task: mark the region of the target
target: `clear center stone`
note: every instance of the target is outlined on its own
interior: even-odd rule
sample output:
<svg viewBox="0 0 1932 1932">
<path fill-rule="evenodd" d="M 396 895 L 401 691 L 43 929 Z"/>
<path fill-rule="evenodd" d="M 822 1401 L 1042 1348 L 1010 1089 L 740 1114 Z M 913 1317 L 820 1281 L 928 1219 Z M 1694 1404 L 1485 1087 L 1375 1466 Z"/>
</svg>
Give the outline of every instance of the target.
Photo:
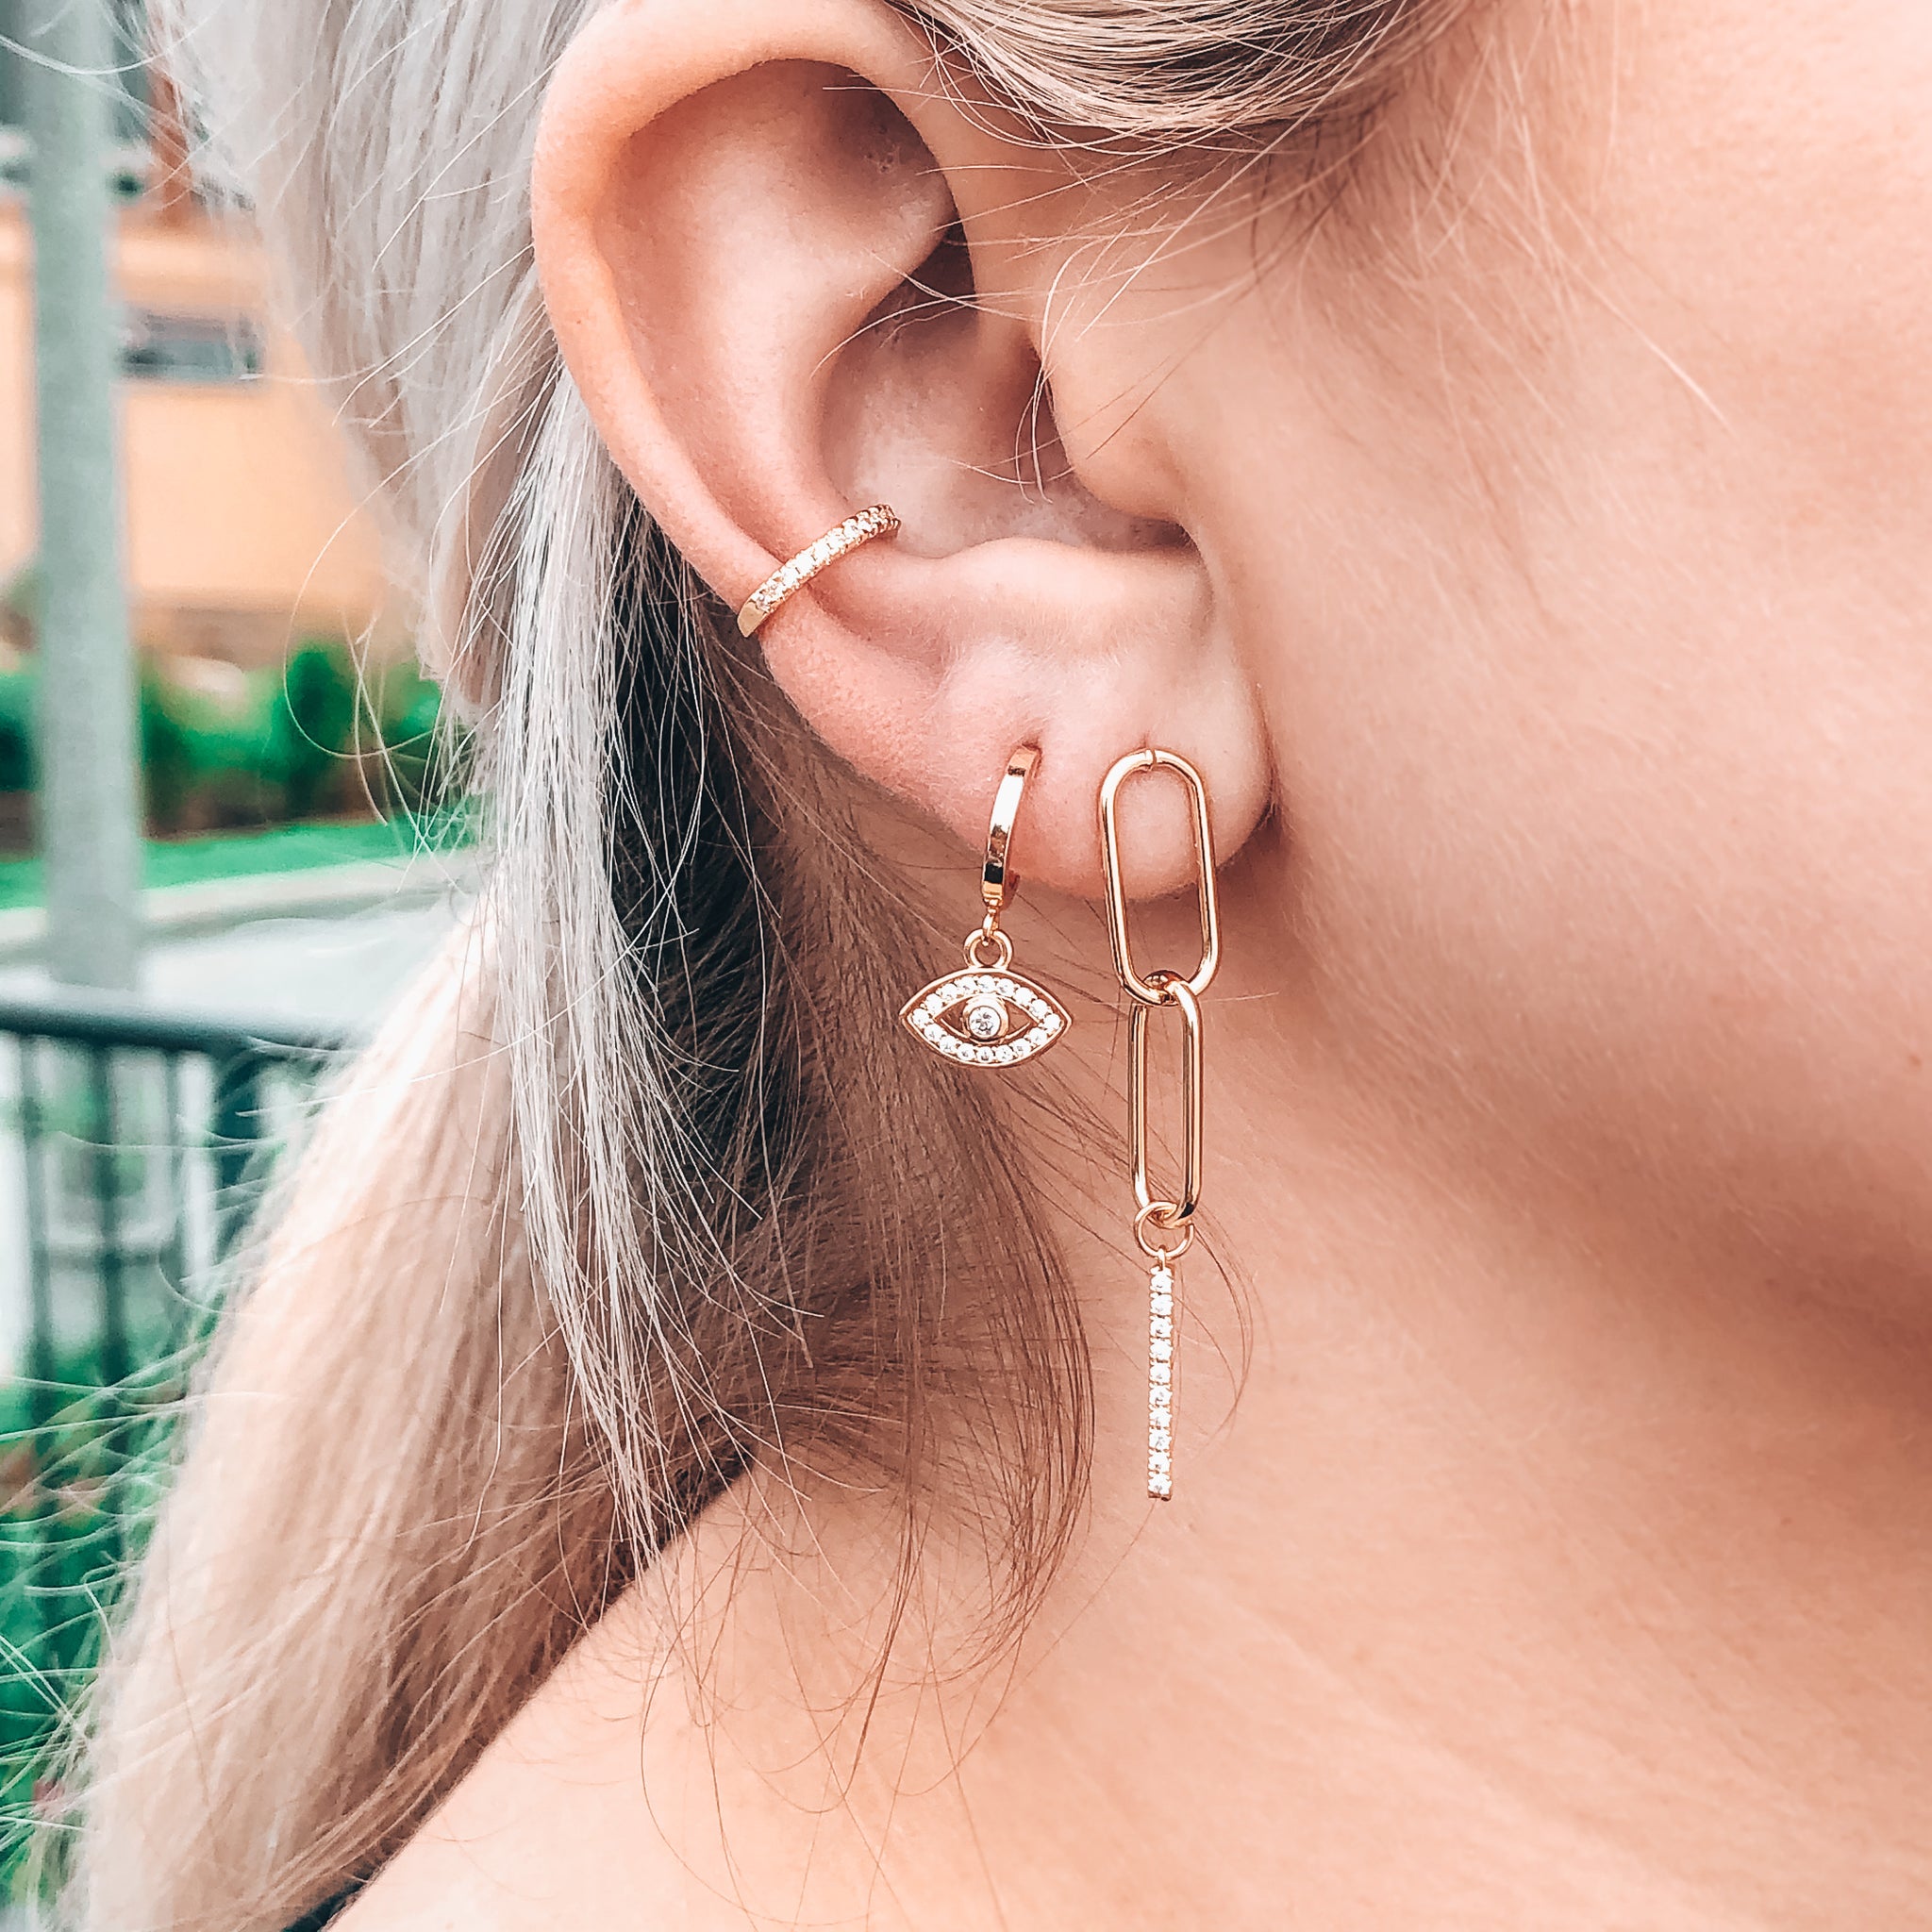
<svg viewBox="0 0 1932 1932">
<path fill-rule="evenodd" d="M 1005 1029 L 1006 1019 L 1004 1007 L 997 998 L 982 995 L 969 1003 L 963 1017 L 966 1029 L 976 1041 L 990 1041 L 997 1039 Z"/>
</svg>

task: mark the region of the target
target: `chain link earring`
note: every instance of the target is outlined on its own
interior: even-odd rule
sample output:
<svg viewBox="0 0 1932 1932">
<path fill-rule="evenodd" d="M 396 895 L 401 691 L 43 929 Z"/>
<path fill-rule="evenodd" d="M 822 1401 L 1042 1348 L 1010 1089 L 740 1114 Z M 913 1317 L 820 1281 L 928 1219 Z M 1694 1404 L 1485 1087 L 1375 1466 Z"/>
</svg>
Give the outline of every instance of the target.
<svg viewBox="0 0 1932 1932">
<path fill-rule="evenodd" d="M 1177 1377 L 1178 1264 L 1193 1241 L 1202 1183 L 1203 1056 L 1201 998 L 1218 969 L 1219 935 L 1214 860 L 1206 786 L 1198 771 L 1179 755 L 1152 747 L 1124 757 L 1108 770 L 1099 791 L 1099 814 L 1108 928 L 1115 973 L 1129 1000 L 1128 1108 L 1133 1189 L 1137 1206 L 1131 1233 L 1149 1263 L 1149 1418 L 1147 1488 L 1150 1498 L 1166 1502 L 1173 1494 L 1174 1394 Z M 1199 961 L 1191 974 L 1158 969 L 1142 974 L 1133 958 L 1117 820 L 1117 797 L 1128 779 L 1160 771 L 1175 773 L 1189 791 L 1194 839 L 1201 941 Z M 1182 1178 L 1178 1189 L 1157 1191 L 1151 1177 L 1148 1124 L 1148 1031 L 1153 1013 L 1178 1013 L 1181 1024 Z"/>
</svg>

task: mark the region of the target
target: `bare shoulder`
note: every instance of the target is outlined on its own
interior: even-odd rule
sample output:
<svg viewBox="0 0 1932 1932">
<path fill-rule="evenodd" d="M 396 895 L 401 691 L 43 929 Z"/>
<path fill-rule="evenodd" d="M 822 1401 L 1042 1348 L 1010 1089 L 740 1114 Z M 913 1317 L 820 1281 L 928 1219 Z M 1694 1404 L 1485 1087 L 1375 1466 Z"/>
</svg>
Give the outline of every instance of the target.
<svg viewBox="0 0 1932 1932">
<path fill-rule="evenodd" d="M 894 1697 L 854 1698 L 841 1645 L 858 1632 L 859 1657 L 874 1656 L 874 1641 L 851 1607 L 875 1594 L 890 1615 L 889 1567 L 875 1591 L 834 1593 L 797 1553 L 804 1547 L 784 1498 L 749 1477 L 718 1500 L 581 1641 L 413 1839 L 339 1920 L 332 1932 L 739 1932 L 807 1922 L 888 1932 L 989 1922 L 953 1907 L 971 1889 L 960 1873 L 949 1780 L 922 1777 L 919 1799 L 902 1794 L 897 1774 L 908 1762 Z M 884 1887 L 879 1850 L 888 1820 L 916 1866 L 923 1902 L 914 1913 L 899 1898 L 908 1874 Z M 842 1721 L 889 1741 L 879 1746 L 879 1771 L 857 1778 L 824 1726 Z M 904 1699 L 912 1714 L 930 1704 L 922 1678 Z M 820 1554 L 834 1547 L 825 1517 L 811 1524 Z M 810 1658 L 830 1659 L 830 1678 L 810 1675 Z M 859 1574 L 857 1557 L 840 1570 L 849 1585 Z"/>
<path fill-rule="evenodd" d="M 659 1653 L 653 1622 L 634 1591 L 620 1601 L 580 1642 L 414 1838 L 336 1923 L 340 1932 L 530 1932 L 557 1925 L 575 1932 L 710 1924 L 708 1915 L 693 1916 L 682 1862 L 671 1849 L 641 1770 L 646 1757 L 675 1760 L 689 1748 L 690 1723 L 680 1687 Z"/>
</svg>

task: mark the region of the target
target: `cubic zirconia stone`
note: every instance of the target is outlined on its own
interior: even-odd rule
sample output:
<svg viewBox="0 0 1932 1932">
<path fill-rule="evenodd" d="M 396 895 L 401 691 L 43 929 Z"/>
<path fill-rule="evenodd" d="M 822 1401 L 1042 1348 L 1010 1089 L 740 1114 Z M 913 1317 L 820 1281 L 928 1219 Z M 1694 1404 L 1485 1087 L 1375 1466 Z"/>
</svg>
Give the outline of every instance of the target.
<svg viewBox="0 0 1932 1932">
<path fill-rule="evenodd" d="M 1056 1034 L 1060 1028 L 1061 1023 L 1058 1015 L 1048 1010 L 1041 1019 L 1040 1024 L 1048 1034 Z"/>
<path fill-rule="evenodd" d="M 1165 1266 L 1157 1266 L 1152 1272 L 1150 1277 L 1151 1286 L 1158 1291 L 1171 1291 L 1174 1278 L 1171 1269 Z"/>
<path fill-rule="evenodd" d="M 1168 1453 L 1160 1451 L 1151 1451 L 1149 1457 L 1149 1470 L 1158 1475 L 1168 1475 L 1171 1472 L 1171 1457 Z"/>
<path fill-rule="evenodd" d="M 1150 1450 L 1165 1453 L 1171 1450 L 1172 1442 L 1171 1431 L 1163 1428 L 1151 1428 L 1149 1436 Z"/>
<path fill-rule="evenodd" d="M 1155 1338 L 1165 1339 L 1172 1337 L 1173 1329 L 1171 1318 L 1156 1311 L 1150 1318 L 1150 1332 Z"/>
<path fill-rule="evenodd" d="M 1161 1476 L 1150 1475 L 1148 1491 L 1151 1498 L 1160 1500 L 1169 1500 L 1172 1496 L 1172 1489 L 1170 1479 Z"/>
<path fill-rule="evenodd" d="M 990 995 L 982 995 L 974 999 L 966 1008 L 964 1019 L 966 1028 L 977 1041 L 988 1042 L 997 1040 L 1006 1027 L 1006 1010 L 997 998 Z"/>
<path fill-rule="evenodd" d="M 1170 1385 L 1172 1378 L 1171 1365 L 1167 1362 L 1156 1360 L 1150 1364 L 1150 1382 L 1157 1387 Z"/>
<path fill-rule="evenodd" d="M 1172 1317 L 1172 1297 L 1166 1294 L 1157 1293 L 1150 1297 L 1150 1315 L 1165 1318 Z"/>
<path fill-rule="evenodd" d="M 1150 1341 L 1150 1351 L 1153 1360 L 1158 1363 L 1164 1363 L 1171 1360 L 1173 1348 L 1172 1340 L 1157 1337 Z"/>
</svg>

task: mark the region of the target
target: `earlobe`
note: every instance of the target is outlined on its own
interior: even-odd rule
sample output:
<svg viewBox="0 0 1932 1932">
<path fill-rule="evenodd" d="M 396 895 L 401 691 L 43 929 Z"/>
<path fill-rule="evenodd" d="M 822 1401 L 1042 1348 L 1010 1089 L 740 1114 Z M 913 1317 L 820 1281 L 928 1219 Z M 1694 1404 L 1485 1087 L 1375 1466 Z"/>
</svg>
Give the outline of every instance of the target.
<svg viewBox="0 0 1932 1932">
<path fill-rule="evenodd" d="M 1058 229 L 1091 206 L 1042 150 L 936 73 L 930 42 L 882 0 L 836 0 L 806 9 L 783 0 L 666 0 L 593 13 L 552 78 L 532 177 L 539 270 L 561 352 L 609 450 L 663 529 L 732 611 L 782 561 L 871 502 L 891 503 L 905 528 L 845 558 L 776 610 L 758 635 L 773 675 L 832 750 L 973 841 L 1009 748 L 1033 740 L 1045 753 L 1033 801 L 1030 872 L 1040 884 L 1093 895 L 1101 883 L 1094 790 L 1116 757 L 1152 741 L 1176 745 L 1213 774 L 1218 841 L 1230 852 L 1264 810 L 1271 785 L 1253 697 L 1200 558 L 1176 524 L 1127 513 L 1088 488 L 1053 419 L 1055 382 L 1077 373 L 1083 394 L 1106 385 L 1122 333 L 1048 325 L 1048 305 L 1086 237 Z M 1150 827 L 1137 891 L 1162 891 L 1188 876 L 1187 826 Z M 1042 338 L 1066 368 L 1041 365 Z"/>
</svg>

